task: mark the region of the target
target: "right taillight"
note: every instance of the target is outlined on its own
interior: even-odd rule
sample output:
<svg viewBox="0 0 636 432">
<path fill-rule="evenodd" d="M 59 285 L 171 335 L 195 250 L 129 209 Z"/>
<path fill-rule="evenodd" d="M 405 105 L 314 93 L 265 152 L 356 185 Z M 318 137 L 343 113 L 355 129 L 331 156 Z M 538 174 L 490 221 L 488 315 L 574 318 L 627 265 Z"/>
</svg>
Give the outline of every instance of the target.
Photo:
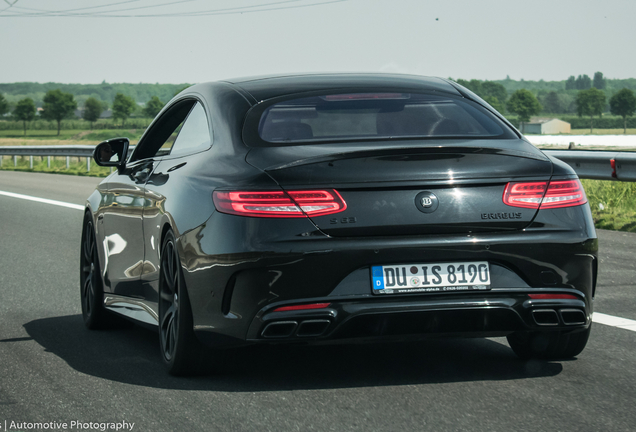
<svg viewBox="0 0 636 432">
<path fill-rule="evenodd" d="M 548 182 L 512 182 L 507 184 L 503 196 L 503 202 L 510 206 L 528 208 L 542 208 L 540 209 L 569 207 L 585 204 L 587 200 L 583 187 L 578 179 L 570 180 L 556 180 Z"/>
</svg>

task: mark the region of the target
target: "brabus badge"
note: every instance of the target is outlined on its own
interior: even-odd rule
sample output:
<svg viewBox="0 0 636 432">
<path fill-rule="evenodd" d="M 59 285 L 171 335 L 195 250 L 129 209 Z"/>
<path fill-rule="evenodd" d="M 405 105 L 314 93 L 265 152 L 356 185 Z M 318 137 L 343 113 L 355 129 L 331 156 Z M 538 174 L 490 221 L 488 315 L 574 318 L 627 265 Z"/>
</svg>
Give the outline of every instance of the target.
<svg viewBox="0 0 636 432">
<path fill-rule="evenodd" d="M 415 204 L 418 209 L 419 210 L 424 213 L 432 213 L 438 208 L 439 204 L 439 200 L 437 196 L 432 192 L 428 191 L 424 191 L 417 194 L 415 198 Z"/>
</svg>

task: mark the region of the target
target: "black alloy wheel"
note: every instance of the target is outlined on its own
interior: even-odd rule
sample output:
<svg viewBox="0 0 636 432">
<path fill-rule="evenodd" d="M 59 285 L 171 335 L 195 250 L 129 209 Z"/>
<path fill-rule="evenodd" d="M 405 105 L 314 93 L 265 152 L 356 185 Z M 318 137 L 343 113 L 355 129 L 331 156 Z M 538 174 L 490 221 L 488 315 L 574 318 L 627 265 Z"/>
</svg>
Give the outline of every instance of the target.
<svg viewBox="0 0 636 432">
<path fill-rule="evenodd" d="M 202 347 L 193 332 L 193 320 L 188 296 L 181 269 L 181 265 L 176 245 L 176 241 L 172 231 L 168 231 L 162 244 L 159 289 L 160 296 L 159 301 L 159 325 L 160 345 L 162 358 L 171 375 L 188 375 L 200 372 L 206 356 Z"/>
<path fill-rule="evenodd" d="M 523 359 L 538 358 L 548 360 L 568 359 L 576 356 L 582 352 L 586 345 L 590 335 L 592 326 L 591 325 L 586 329 L 580 331 L 568 333 L 564 333 L 560 331 L 546 332 L 517 332 L 507 336 L 507 340 L 510 346 L 517 356 Z"/>
<path fill-rule="evenodd" d="M 94 226 L 93 222 L 89 213 L 86 213 L 84 220 L 81 244 L 80 263 L 80 289 L 82 313 L 85 325 L 90 329 L 96 329 L 103 328 L 110 322 L 109 317 L 103 305 L 103 288 L 100 273 L 100 268 Z"/>
</svg>

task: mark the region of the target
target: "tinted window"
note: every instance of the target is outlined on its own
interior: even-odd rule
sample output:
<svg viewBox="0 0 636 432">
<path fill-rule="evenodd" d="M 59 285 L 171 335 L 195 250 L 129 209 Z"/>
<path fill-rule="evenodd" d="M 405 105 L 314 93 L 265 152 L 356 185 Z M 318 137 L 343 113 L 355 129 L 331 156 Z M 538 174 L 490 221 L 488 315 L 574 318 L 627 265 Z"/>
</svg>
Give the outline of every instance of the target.
<svg viewBox="0 0 636 432">
<path fill-rule="evenodd" d="M 170 154 L 173 155 L 178 155 L 196 152 L 208 148 L 211 144 L 209 128 L 206 112 L 200 103 L 197 103 L 192 109 L 185 122 L 179 129 L 178 133 Z"/>
<path fill-rule="evenodd" d="M 132 161 L 170 154 L 173 145 L 180 130 L 193 107 L 198 102 L 194 100 L 184 100 L 176 103 L 164 112 L 161 116 L 150 128 L 136 147 L 131 160 Z"/>
<path fill-rule="evenodd" d="M 211 145 L 211 138 L 206 113 L 200 102 L 193 100 L 183 100 L 176 103 L 162 114 L 160 118 L 153 124 L 135 150 L 131 161 L 154 157 L 159 157 L 169 155 L 183 155 L 206 149 Z"/>
<path fill-rule="evenodd" d="M 263 141 L 276 144 L 326 142 L 330 141 L 430 137 L 512 138 L 516 137 L 510 129 L 492 114 L 478 105 L 460 98 L 422 94 L 400 93 L 356 93 L 316 96 L 289 100 L 272 105 L 263 111 L 258 126 L 258 134 Z"/>
</svg>

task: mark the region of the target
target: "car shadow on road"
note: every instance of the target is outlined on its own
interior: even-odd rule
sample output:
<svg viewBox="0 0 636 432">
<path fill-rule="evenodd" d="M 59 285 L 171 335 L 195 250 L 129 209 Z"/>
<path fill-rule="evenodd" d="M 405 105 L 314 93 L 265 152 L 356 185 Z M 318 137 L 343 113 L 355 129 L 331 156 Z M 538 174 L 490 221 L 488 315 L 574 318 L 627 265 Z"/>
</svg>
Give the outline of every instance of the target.
<svg viewBox="0 0 636 432">
<path fill-rule="evenodd" d="M 157 388 L 236 392 L 250 392 L 405 385 L 492 380 L 508 380 L 555 376 L 563 370 L 560 362 L 520 361 L 507 346 L 490 339 L 431 339 L 417 342 L 316 346 L 256 346 L 235 351 L 231 359 L 232 369 L 228 372 L 188 378 L 178 378 L 167 375 L 160 358 L 157 333 L 137 327 L 100 331 L 89 331 L 84 327 L 81 314 L 35 320 L 24 325 L 27 332 L 42 347 L 63 359 L 70 367 L 84 374 L 124 383 Z"/>
</svg>

